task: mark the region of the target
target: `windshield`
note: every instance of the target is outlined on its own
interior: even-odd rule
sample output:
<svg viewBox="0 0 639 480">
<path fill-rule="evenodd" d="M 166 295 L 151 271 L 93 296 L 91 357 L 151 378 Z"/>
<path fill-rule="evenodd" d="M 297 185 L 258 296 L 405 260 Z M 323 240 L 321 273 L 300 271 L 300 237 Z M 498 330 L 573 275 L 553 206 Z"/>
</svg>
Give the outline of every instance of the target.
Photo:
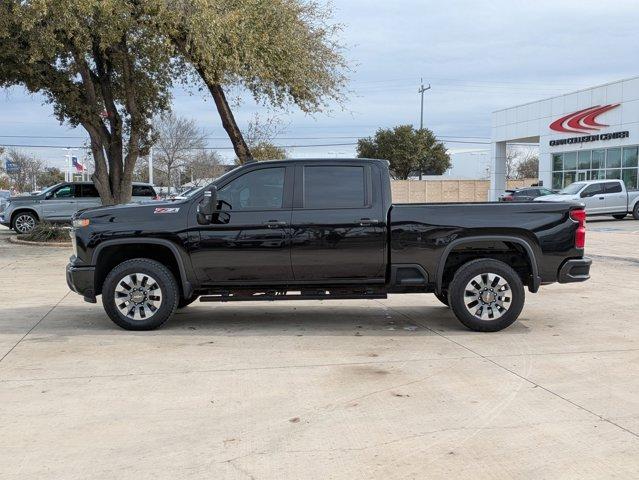
<svg viewBox="0 0 639 480">
<path fill-rule="evenodd" d="M 578 193 L 586 184 L 581 182 L 575 182 L 577 183 L 573 183 L 561 190 L 558 194 L 563 195 L 573 195 Z"/>
</svg>

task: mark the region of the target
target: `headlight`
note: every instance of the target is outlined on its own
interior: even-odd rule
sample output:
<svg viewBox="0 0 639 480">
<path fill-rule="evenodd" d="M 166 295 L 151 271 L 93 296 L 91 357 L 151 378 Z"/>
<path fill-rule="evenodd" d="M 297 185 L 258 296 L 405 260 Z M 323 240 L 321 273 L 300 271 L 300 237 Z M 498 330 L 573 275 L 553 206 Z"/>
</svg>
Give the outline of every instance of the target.
<svg viewBox="0 0 639 480">
<path fill-rule="evenodd" d="M 72 223 L 73 227 L 73 228 L 77 228 L 86 227 L 90 224 L 90 220 L 88 219 L 74 219 Z"/>
</svg>

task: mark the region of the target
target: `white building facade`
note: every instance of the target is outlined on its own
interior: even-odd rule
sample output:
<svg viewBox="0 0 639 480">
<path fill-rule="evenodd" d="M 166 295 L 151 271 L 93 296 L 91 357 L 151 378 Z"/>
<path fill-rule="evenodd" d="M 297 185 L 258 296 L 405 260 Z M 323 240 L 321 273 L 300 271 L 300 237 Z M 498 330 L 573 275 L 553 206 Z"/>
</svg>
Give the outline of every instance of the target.
<svg viewBox="0 0 639 480">
<path fill-rule="evenodd" d="M 560 189 L 575 181 L 595 179 L 623 179 L 630 190 L 638 188 L 639 104 L 639 76 L 547 99 L 497 111 L 492 114 L 491 177 L 490 200 L 494 200 L 505 189 L 506 153 L 508 143 L 539 143 L 539 179 L 544 186 Z"/>
</svg>

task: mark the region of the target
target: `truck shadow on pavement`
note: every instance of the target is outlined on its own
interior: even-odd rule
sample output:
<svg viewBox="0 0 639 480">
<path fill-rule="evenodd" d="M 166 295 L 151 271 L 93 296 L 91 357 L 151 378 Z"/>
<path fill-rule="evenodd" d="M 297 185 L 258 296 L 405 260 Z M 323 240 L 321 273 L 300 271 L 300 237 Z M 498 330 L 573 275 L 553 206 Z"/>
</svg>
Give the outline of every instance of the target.
<svg viewBox="0 0 639 480">
<path fill-rule="evenodd" d="M 154 334 L 164 335 L 198 333 L 227 336 L 285 335 L 296 336 L 312 335 L 335 336 L 361 335 L 395 336 L 433 335 L 438 334 L 482 334 L 469 331 L 459 322 L 448 308 L 441 306 L 398 306 L 388 307 L 382 304 L 361 306 L 340 305 L 331 307 L 324 303 L 303 306 L 283 302 L 278 304 L 251 304 L 193 305 L 179 311 Z M 125 332 L 110 321 L 99 304 L 82 306 L 59 305 L 38 325 L 37 332 L 42 333 L 72 335 L 76 334 L 109 333 Z M 519 321 L 505 330 L 508 334 L 529 332 L 529 326 Z M 13 313 L 19 315 L 18 308 Z"/>
</svg>

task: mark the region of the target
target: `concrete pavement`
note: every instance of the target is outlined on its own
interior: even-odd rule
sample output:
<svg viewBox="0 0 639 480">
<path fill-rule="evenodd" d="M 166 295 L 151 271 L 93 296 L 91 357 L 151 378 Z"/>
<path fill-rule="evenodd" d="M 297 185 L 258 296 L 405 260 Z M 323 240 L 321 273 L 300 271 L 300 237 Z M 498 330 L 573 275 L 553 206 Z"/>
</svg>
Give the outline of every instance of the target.
<svg viewBox="0 0 639 480">
<path fill-rule="evenodd" d="M 602 229 L 588 234 L 587 251 L 595 257 L 591 281 L 584 284 L 548 286 L 528 298 L 520 320 L 502 333 L 482 334 L 466 331 L 432 295 L 393 296 L 383 301 L 290 302 L 213 305 L 194 303 L 160 330 L 152 332 L 128 332 L 114 327 L 99 305 L 87 304 L 66 289 L 63 269 L 70 252 L 60 248 L 26 247 L 6 243 L 7 230 L 0 230 L 0 292 L 3 303 L 0 324 L 0 478 L 130 479 L 159 478 L 219 479 L 490 478 L 635 478 L 639 476 L 639 321 L 639 262 L 635 247 L 639 234 Z"/>
</svg>

